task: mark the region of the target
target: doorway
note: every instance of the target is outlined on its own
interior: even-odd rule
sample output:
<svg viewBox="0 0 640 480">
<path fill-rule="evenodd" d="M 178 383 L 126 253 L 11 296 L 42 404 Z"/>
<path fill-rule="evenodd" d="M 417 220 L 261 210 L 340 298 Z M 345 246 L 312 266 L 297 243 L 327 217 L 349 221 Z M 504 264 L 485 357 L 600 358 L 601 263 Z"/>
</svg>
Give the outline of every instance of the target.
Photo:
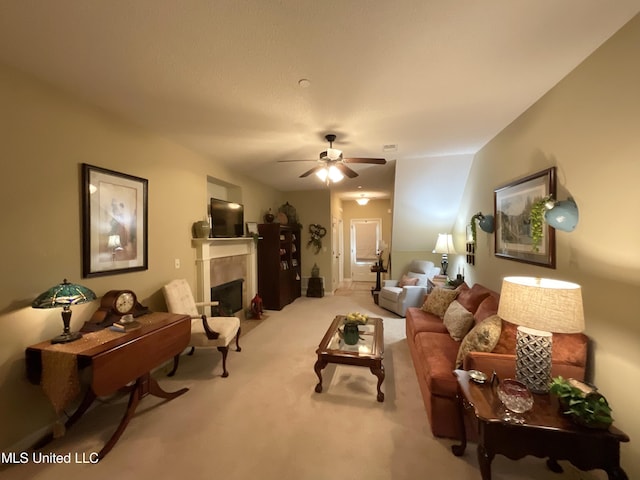
<svg viewBox="0 0 640 480">
<path fill-rule="evenodd" d="M 377 254 L 382 237 L 382 220 L 379 218 L 369 218 L 367 219 L 352 219 L 350 223 L 351 266 L 351 277 L 352 281 L 375 281 L 375 273 L 371 273 L 371 268 L 377 261 Z"/>
</svg>

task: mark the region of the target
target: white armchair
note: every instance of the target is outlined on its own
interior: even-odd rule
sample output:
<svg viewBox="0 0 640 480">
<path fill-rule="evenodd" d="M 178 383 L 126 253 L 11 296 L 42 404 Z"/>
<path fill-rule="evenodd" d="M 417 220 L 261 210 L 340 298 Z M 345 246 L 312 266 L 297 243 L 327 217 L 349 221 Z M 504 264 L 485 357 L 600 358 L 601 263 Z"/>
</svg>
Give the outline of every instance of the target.
<svg viewBox="0 0 640 480">
<path fill-rule="evenodd" d="M 404 274 L 400 280 L 385 280 L 378 295 L 378 305 L 403 317 L 404 317 L 407 308 L 421 306 L 425 295 L 427 292 L 427 280 L 440 273 L 440 267 L 435 267 L 433 262 L 417 260 L 413 260 L 409 266 L 408 271 Z M 413 286 L 409 283 L 415 283 Z"/>
</svg>

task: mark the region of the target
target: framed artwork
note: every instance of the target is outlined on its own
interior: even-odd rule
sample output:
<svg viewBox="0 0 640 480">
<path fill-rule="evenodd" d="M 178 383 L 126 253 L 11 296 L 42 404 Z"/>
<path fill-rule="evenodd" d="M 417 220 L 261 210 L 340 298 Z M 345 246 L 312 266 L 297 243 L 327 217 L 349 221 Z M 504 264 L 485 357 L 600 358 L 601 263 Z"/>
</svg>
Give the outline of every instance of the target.
<svg viewBox="0 0 640 480">
<path fill-rule="evenodd" d="M 148 269 L 147 227 L 147 213 L 148 180 L 82 163 L 82 232 L 83 254 L 83 278 L 124 273 Z"/>
<path fill-rule="evenodd" d="M 534 251 L 531 234 L 530 215 L 531 208 L 535 202 L 549 195 L 556 196 L 556 168 L 552 167 L 498 188 L 494 190 L 494 209 L 496 225 L 495 242 L 495 256 L 555 269 L 555 230 L 544 223 L 542 240 L 538 250 Z"/>
<path fill-rule="evenodd" d="M 253 235 L 258 234 L 258 231 L 257 222 L 247 222 L 246 225 L 247 231 L 247 235 Z"/>
</svg>

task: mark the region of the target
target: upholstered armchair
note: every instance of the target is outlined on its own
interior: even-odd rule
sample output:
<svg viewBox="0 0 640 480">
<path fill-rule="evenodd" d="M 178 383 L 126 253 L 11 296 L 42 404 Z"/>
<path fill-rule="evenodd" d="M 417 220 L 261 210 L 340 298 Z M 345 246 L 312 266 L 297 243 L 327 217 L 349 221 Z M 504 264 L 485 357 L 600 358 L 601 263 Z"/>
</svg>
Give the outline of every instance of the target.
<svg viewBox="0 0 640 480">
<path fill-rule="evenodd" d="M 228 347 L 235 336 L 236 351 L 242 351 L 239 345 L 240 327 L 240 320 L 236 317 L 208 317 L 204 314 L 200 314 L 197 307 L 216 306 L 219 302 L 195 302 L 190 286 L 184 278 L 172 281 L 163 287 L 163 292 L 169 312 L 189 315 L 192 319 L 191 330 L 191 339 L 188 345 L 192 347 L 188 355 L 192 355 L 196 347 L 216 347 L 222 354 L 223 378 L 229 375 L 226 366 L 226 362 L 228 351 Z M 167 376 L 173 376 L 178 368 L 180 353 L 174 357 L 173 369 Z"/>
<path fill-rule="evenodd" d="M 427 280 L 440 273 L 440 267 L 435 267 L 434 263 L 430 261 L 413 260 L 410 264 L 407 272 L 398 280 L 385 280 L 378 295 L 378 305 L 403 317 L 404 317 L 407 308 L 412 307 L 421 306 L 427 291 Z"/>
</svg>

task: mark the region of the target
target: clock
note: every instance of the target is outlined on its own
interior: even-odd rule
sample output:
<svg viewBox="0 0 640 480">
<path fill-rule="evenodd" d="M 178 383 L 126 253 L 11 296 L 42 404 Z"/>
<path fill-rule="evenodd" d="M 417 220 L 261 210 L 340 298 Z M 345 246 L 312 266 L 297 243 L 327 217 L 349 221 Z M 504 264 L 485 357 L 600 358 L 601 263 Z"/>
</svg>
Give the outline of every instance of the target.
<svg viewBox="0 0 640 480">
<path fill-rule="evenodd" d="M 101 299 L 99 308 L 85 324 L 81 330 L 83 332 L 96 331 L 111 326 L 114 322 L 118 322 L 122 316 L 130 314 L 134 317 L 149 313 L 149 309 L 141 305 L 137 300 L 136 294 L 130 290 L 109 290 Z"/>
</svg>

